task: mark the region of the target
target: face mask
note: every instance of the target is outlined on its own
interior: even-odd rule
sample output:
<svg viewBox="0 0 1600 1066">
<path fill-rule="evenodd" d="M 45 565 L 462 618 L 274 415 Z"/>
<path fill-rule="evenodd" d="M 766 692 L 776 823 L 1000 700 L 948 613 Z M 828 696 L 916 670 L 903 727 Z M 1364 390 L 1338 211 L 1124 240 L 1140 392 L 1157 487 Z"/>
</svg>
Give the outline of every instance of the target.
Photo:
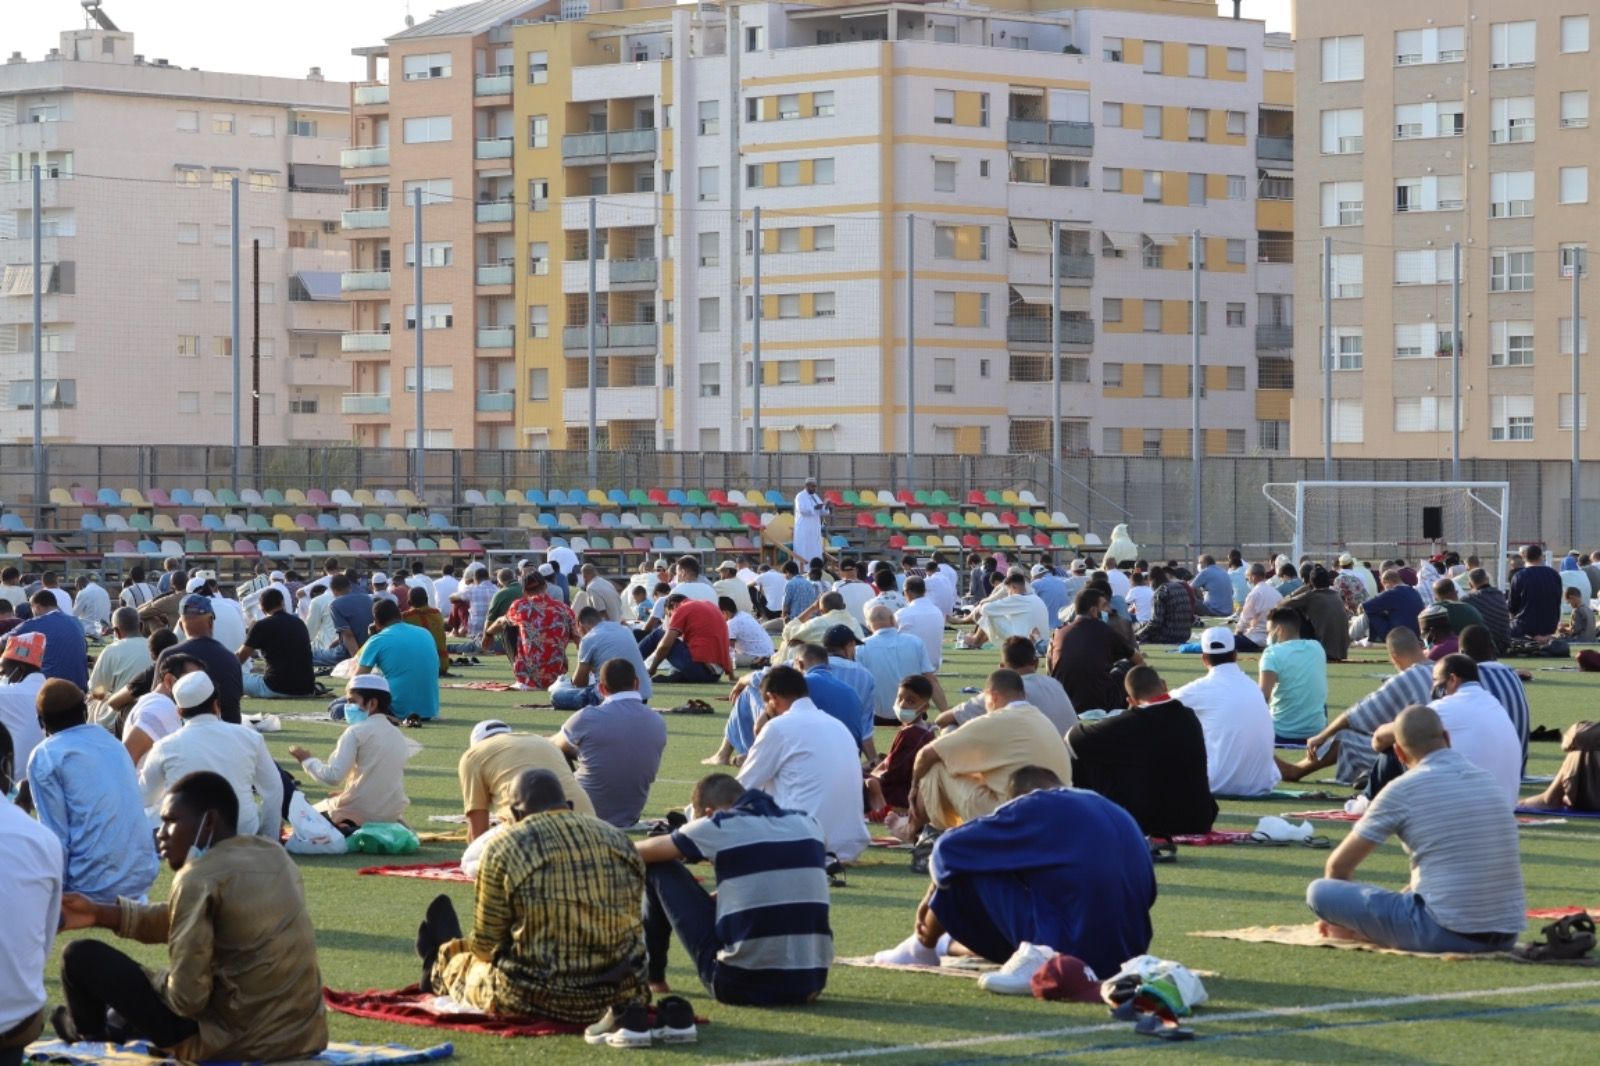
<svg viewBox="0 0 1600 1066">
<path fill-rule="evenodd" d="M 910 724 L 918 720 L 922 716 L 923 711 L 919 709 L 900 705 L 896 705 L 894 709 L 896 717 L 902 724 Z"/>
<path fill-rule="evenodd" d="M 207 839 L 207 843 L 203 845 L 199 843 L 200 833 L 209 826 L 209 813 L 202 817 L 201 823 L 196 832 L 195 841 L 190 848 L 188 857 L 186 861 L 198 861 L 208 852 L 214 839 L 214 831 Z"/>
<path fill-rule="evenodd" d="M 347 724 L 355 724 L 365 720 L 369 717 L 367 712 L 357 703 L 352 701 L 345 704 L 344 709 L 344 716 Z"/>
</svg>

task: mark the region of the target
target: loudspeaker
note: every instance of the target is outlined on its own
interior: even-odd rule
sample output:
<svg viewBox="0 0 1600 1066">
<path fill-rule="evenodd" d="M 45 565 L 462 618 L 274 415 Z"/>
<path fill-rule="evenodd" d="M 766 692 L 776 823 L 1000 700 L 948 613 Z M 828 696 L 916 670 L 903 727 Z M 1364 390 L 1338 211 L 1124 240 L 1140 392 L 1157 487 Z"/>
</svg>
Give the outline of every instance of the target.
<svg viewBox="0 0 1600 1066">
<path fill-rule="evenodd" d="M 1425 506 L 1422 510 L 1423 537 L 1429 541 L 1441 539 L 1443 535 L 1442 506 Z"/>
</svg>

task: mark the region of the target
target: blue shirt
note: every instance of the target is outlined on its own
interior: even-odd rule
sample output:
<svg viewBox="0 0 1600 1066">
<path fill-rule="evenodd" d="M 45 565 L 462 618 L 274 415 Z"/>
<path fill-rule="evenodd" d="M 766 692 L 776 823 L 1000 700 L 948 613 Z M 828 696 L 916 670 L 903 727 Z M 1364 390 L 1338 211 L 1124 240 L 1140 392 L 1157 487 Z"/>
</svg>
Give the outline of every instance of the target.
<svg viewBox="0 0 1600 1066">
<path fill-rule="evenodd" d="M 65 856 L 64 892 L 81 893 L 97 902 L 112 903 L 120 896 L 142 899 L 159 872 L 159 862 L 150 833 L 133 764 L 125 749 L 106 729 L 86 723 L 52 735 L 36 746 L 28 763 L 27 776 L 40 823 L 60 840 Z"/>
<path fill-rule="evenodd" d="M 591 672 L 590 683 L 597 683 L 600 668 L 608 659 L 621 658 L 632 663 L 636 671 L 640 700 L 651 699 L 652 686 L 637 642 L 630 631 L 618 622 L 608 620 L 597 625 L 579 643 L 577 662 L 589 664 Z"/>
<path fill-rule="evenodd" d="M 1361 608 L 1368 618 L 1368 639 L 1374 643 L 1384 640 L 1390 631 L 1397 628 L 1406 628 L 1421 636 L 1417 618 L 1424 606 L 1421 596 L 1411 587 L 1402 583 L 1362 602 Z"/>
<path fill-rule="evenodd" d="M 1269 644 L 1260 661 L 1260 670 L 1274 672 L 1277 678 L 1269 703 L 1276 735 L 1287 740 L 1301 740 L 1316 735 L 1326 726 L 1326 709 L 1328 690 L 1326 654 L 1321 643 L 1315 640 L 1297 639 Z"/>
<path fill-rule="evenodd" d="M 871 735 L 871 715 L 864 712 L 863 705 L 855 690 L 832 673 L 828 667 L 817 666 L 810 669 L 805 673 L 809 697 L 818 708 L 843 724 L 858 741 L 863 741 Z M 868 724 L 863 728 L 863 720 Z"/>
<path fill-rule="evenodd" d="M 77 619 L 58 610 L 31 618 L 13 629 L 9 635 L 37 632 L 44 633 L 46 641 L 41 672 L 48 678 L 58 678 L 71 681 L 81 689 L 88 690 L 87 646 L 82 626 Z"/>
<path fill-rule="evenodd" d="M 1051 627 L 1055 628 L 1060 626 L 1060 612 L 1071 604 L 1066 582 L 1060 577 L 1053 574 L 1046 574 L 1032 581 L 1033 592 L 1044 602 Z"/>
<path fill-rule="evenodd" d="M 782 602 L 782 612 L 784 616 L 793 619 L 813 604 L 818 598 L 816 587 L 808 578 L 802 575 L 797 575 L 788 579 L 785 584 Z"/>
<path fill-rule="evenodd" d="M 439 717 L 439 658 L 432 634 L 428 630 L 401 622 L 392 624 L 367 640 L 359 651 L 358 666 L 374 667 L 384 675 L 390 685 L 394 711 L 401 719 L 413 715 L 427 720 Z"/>
<path fill-rule="evenodd" d="M 754 726 L 763 709 L 761 686 L 768 668 L 760 668 L 751 673 L 746 687 L 739 695 L 730 714 L 725 730 L 725 739 L 740 756 L 747 753 L 755 739 Z"/>
<path fill-rule="evenodd" d="M 891 629 L 877 631 L 856 648 L 856 663 L 871 673 L 874 683 L 874 713 L 880 718 L 893 720 L 895 701 L 900 683 L 908 676 L 930 673 L 933 669 L 925 644 L 916 636 Z"/>
<path fill-rule="evenodd" d="M 1226 616 L 1232 614 L 1234 595 L 1233 583 L 1224 570 L 1215 563 L 1200 570 L 1192 582 L 1192 586 L 1203 593 L 1203 613 L 1214 616 Z"/>
<path fill-rule="evenodd" d="M 373 619 L 372 615 L 373 603 L 372 597 L 363 592 L 352 591 L 334 598 L 329 604 L 328 611 L 336 631 L 348 631 L 358 645 L 365 640 Z"/>
<path fill-rule="evenodd" d="M 1242 566 L 1227 572 L 1233 588 L 1233 603 L 1242 604 L 1249 591 L 1249 586 L 1247 578 L 1247 569 Z"/>
<path fill-rule="evenodd" d="M 861 728 L 864 732 L 862 737 L 870 736 L 874 727 L 873 717 L 876 704 L 876 682 L 871 672 L 854 661 L 830 654 L 828 669 L 838 679 L 850 687 L 860 701 L 863 717 Z"/>
</svg>

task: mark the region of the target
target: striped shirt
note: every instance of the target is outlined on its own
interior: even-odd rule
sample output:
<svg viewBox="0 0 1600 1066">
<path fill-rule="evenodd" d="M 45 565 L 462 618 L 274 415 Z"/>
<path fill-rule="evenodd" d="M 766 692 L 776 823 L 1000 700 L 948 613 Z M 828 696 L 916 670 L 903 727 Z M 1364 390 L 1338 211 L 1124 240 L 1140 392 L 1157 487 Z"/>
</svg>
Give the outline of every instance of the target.
<svg viewBox="0 0 1600 1066">
<path fill-rule="evenodd" d="M 808 814 L 779 808 L 765 792 L 750 788 L 732 809 L 692 821 L 672 833 L 672 841 L 688 861 L 712 861 L 716 880 L 717 973 L 712 990 L 718 1002 L 757 1005 L 793 1004 L 813 1001 L 823 990 L 833 955 L 823 833 L 817 821 Z"/>
<path fill-rule="evenodd" d="M 1409 858 L 1411 874 L 1410 890 L 1422 899 L 1431 916 L 1443 927 L 1459 934 L 1518 934 L 1525 926 L 1525 899 L 1515 819 L 1492 776 L 1454 749 L 1436 749 L 1383 789 L 1353 830 L 1365 840 L 1379 845 L 1391 835 L 1399 836 Z"/>
<path fill-rule="evenodd" d="M 818 599 L 817 587 L 804 576 L 793 576 L 786 581 L 781 604 L 781 612 L 786 619 L 795 619 Z"/>
<path fill-rule="evenodd" d="M 1530 707 L 1520 678 L 1514 669 L 1496 661 L 1478 662 L 1479 682 L 1505 709 L 1518 736 L 1521 748 L 1521 768 L 1525 774 L 1527 764 L 1530 722 Z"/>
<path fill-rule="evenodd" d="M 1387 679 L 1377 690 L 1362 699 L 1348 711 L 1348 728 L 1371 736 L 1380 726 L 1390 723 L 1407 707 L 1415 704 L 1426 705 L 1432 697 L 1432 663 L 1419 662 Z"/>
<path fill-rule="evenodd" d="M 1493 638 L 1497 651 L 1503 653 L 1509 645 L 1510 614 L 1505 594 L 1497 588 L 1487 587 L 1469 592 L 1462 597 L 1462 601 L 1476 609 Z"/>
</svg>

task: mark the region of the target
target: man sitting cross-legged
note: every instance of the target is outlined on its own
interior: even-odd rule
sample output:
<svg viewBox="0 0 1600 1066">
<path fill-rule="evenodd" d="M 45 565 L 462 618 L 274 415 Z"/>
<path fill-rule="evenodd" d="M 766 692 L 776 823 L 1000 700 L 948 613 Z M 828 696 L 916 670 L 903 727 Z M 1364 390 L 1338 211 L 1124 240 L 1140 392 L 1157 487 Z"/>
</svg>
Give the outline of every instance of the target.
<svg viewBox="0 0 1600 1066">
<path fill-rule="evenodd" d="M 1028 994 L 1030 973 L 1047 959 L 1051 950 L 1078 957 L 1100 974 L 1114 974 L 1124 961 L 1147 951 L 1152 935 L 1150 912 L 1156 897 L 1156 883 L 1146 841 L 1130 814 L 1095 793 L 1067 788 L 1056 774 L 1040 766 L 1020 767 L 1009 779 L 1008 801 L 993 812 L 943 834 L 934 845 L 930 862 L 931 884 L 917 910 L 914 933 L 902 944 L 877 956 L 879 962 L 937 965 L 939 954 L 964 951 L 1006 965 L 999 973 L 984 975 L 979 984 L 989 991 Z"/>
<path fill-rule="evenodd" d="M 1510 949 L 1525 924 L 1525 901 L 1516 821 L 1491 775 L 1451 748 L 1449 735 L 1436 712 L 1423 705 L 1406 708 L 1394 722 L 1395 750 L 1408 770 L 1381 792 L 1327 862 L 1325 877 L 1310 883 L 1305 896 L 1324 936 L 1368 942 L 1401 950 L 1431 952 L 1483 952 Z M 1358 866 L 1391 835 L 1398 835 L 1409 857 L 1412 878 L 1406 890 L 1398 892 L 1352 881 Z"/>
<path fill-rule="evenodd" d="M 544 1018 L 583 1025 L 594 1022 L 611 1007 L 647 1000 L 644 941 L 639 903 L 644 891 L 644 866 L 628 837 L 619 829 L 573 810 L 559 778 L 549 770 L 526 770 L 516 779 L 510 811 L 514 823 L 487 845 L 477 872 L 472 930 L 464 935 L 448 895 L 433 900 L 418 930 L 416 946 L 423 963 L 422 987 L 488 1014 Z"/>
<path fill-rule="evenodd" d="M 1274 758 L 1274 732 L 1270 710 L 1259 688 L 1237 664 L 1237 636 L 1224 627 L 1210 627 L 1201 636 L 1201 658 L 1208 674 L 1174 691 L 1171 696 L 1193 710 L 1204 731 L 1207 773 L 1212 794 L 1239 796 L 1260 795 L 1275 789 L 1281 777 Z M 1269 587 L 1258 581 L 1256 590 Z"/>
<path fill-rule="evenodd" d="M 782 808 L 764 791 L 746 788 L 727 774 L 711 774 L 696 784 L 691 798 L 692 820 L 669 834 L 641 840 L 635 846 L 647 866 L 643 919 L 651 991 L 669 992 L 665 977 L 669 947 L 674 932 L 688 953 L 704 987 L 718 1002 L 747 1005 L 787 1005 L 813 1002 L 823 990 L 833 955 L 825 845 L 820 825 L 808 814 Z M 716 882 L 714 895 L 702 888 L 680 860 L 711 862 Z"/>
</svg>

